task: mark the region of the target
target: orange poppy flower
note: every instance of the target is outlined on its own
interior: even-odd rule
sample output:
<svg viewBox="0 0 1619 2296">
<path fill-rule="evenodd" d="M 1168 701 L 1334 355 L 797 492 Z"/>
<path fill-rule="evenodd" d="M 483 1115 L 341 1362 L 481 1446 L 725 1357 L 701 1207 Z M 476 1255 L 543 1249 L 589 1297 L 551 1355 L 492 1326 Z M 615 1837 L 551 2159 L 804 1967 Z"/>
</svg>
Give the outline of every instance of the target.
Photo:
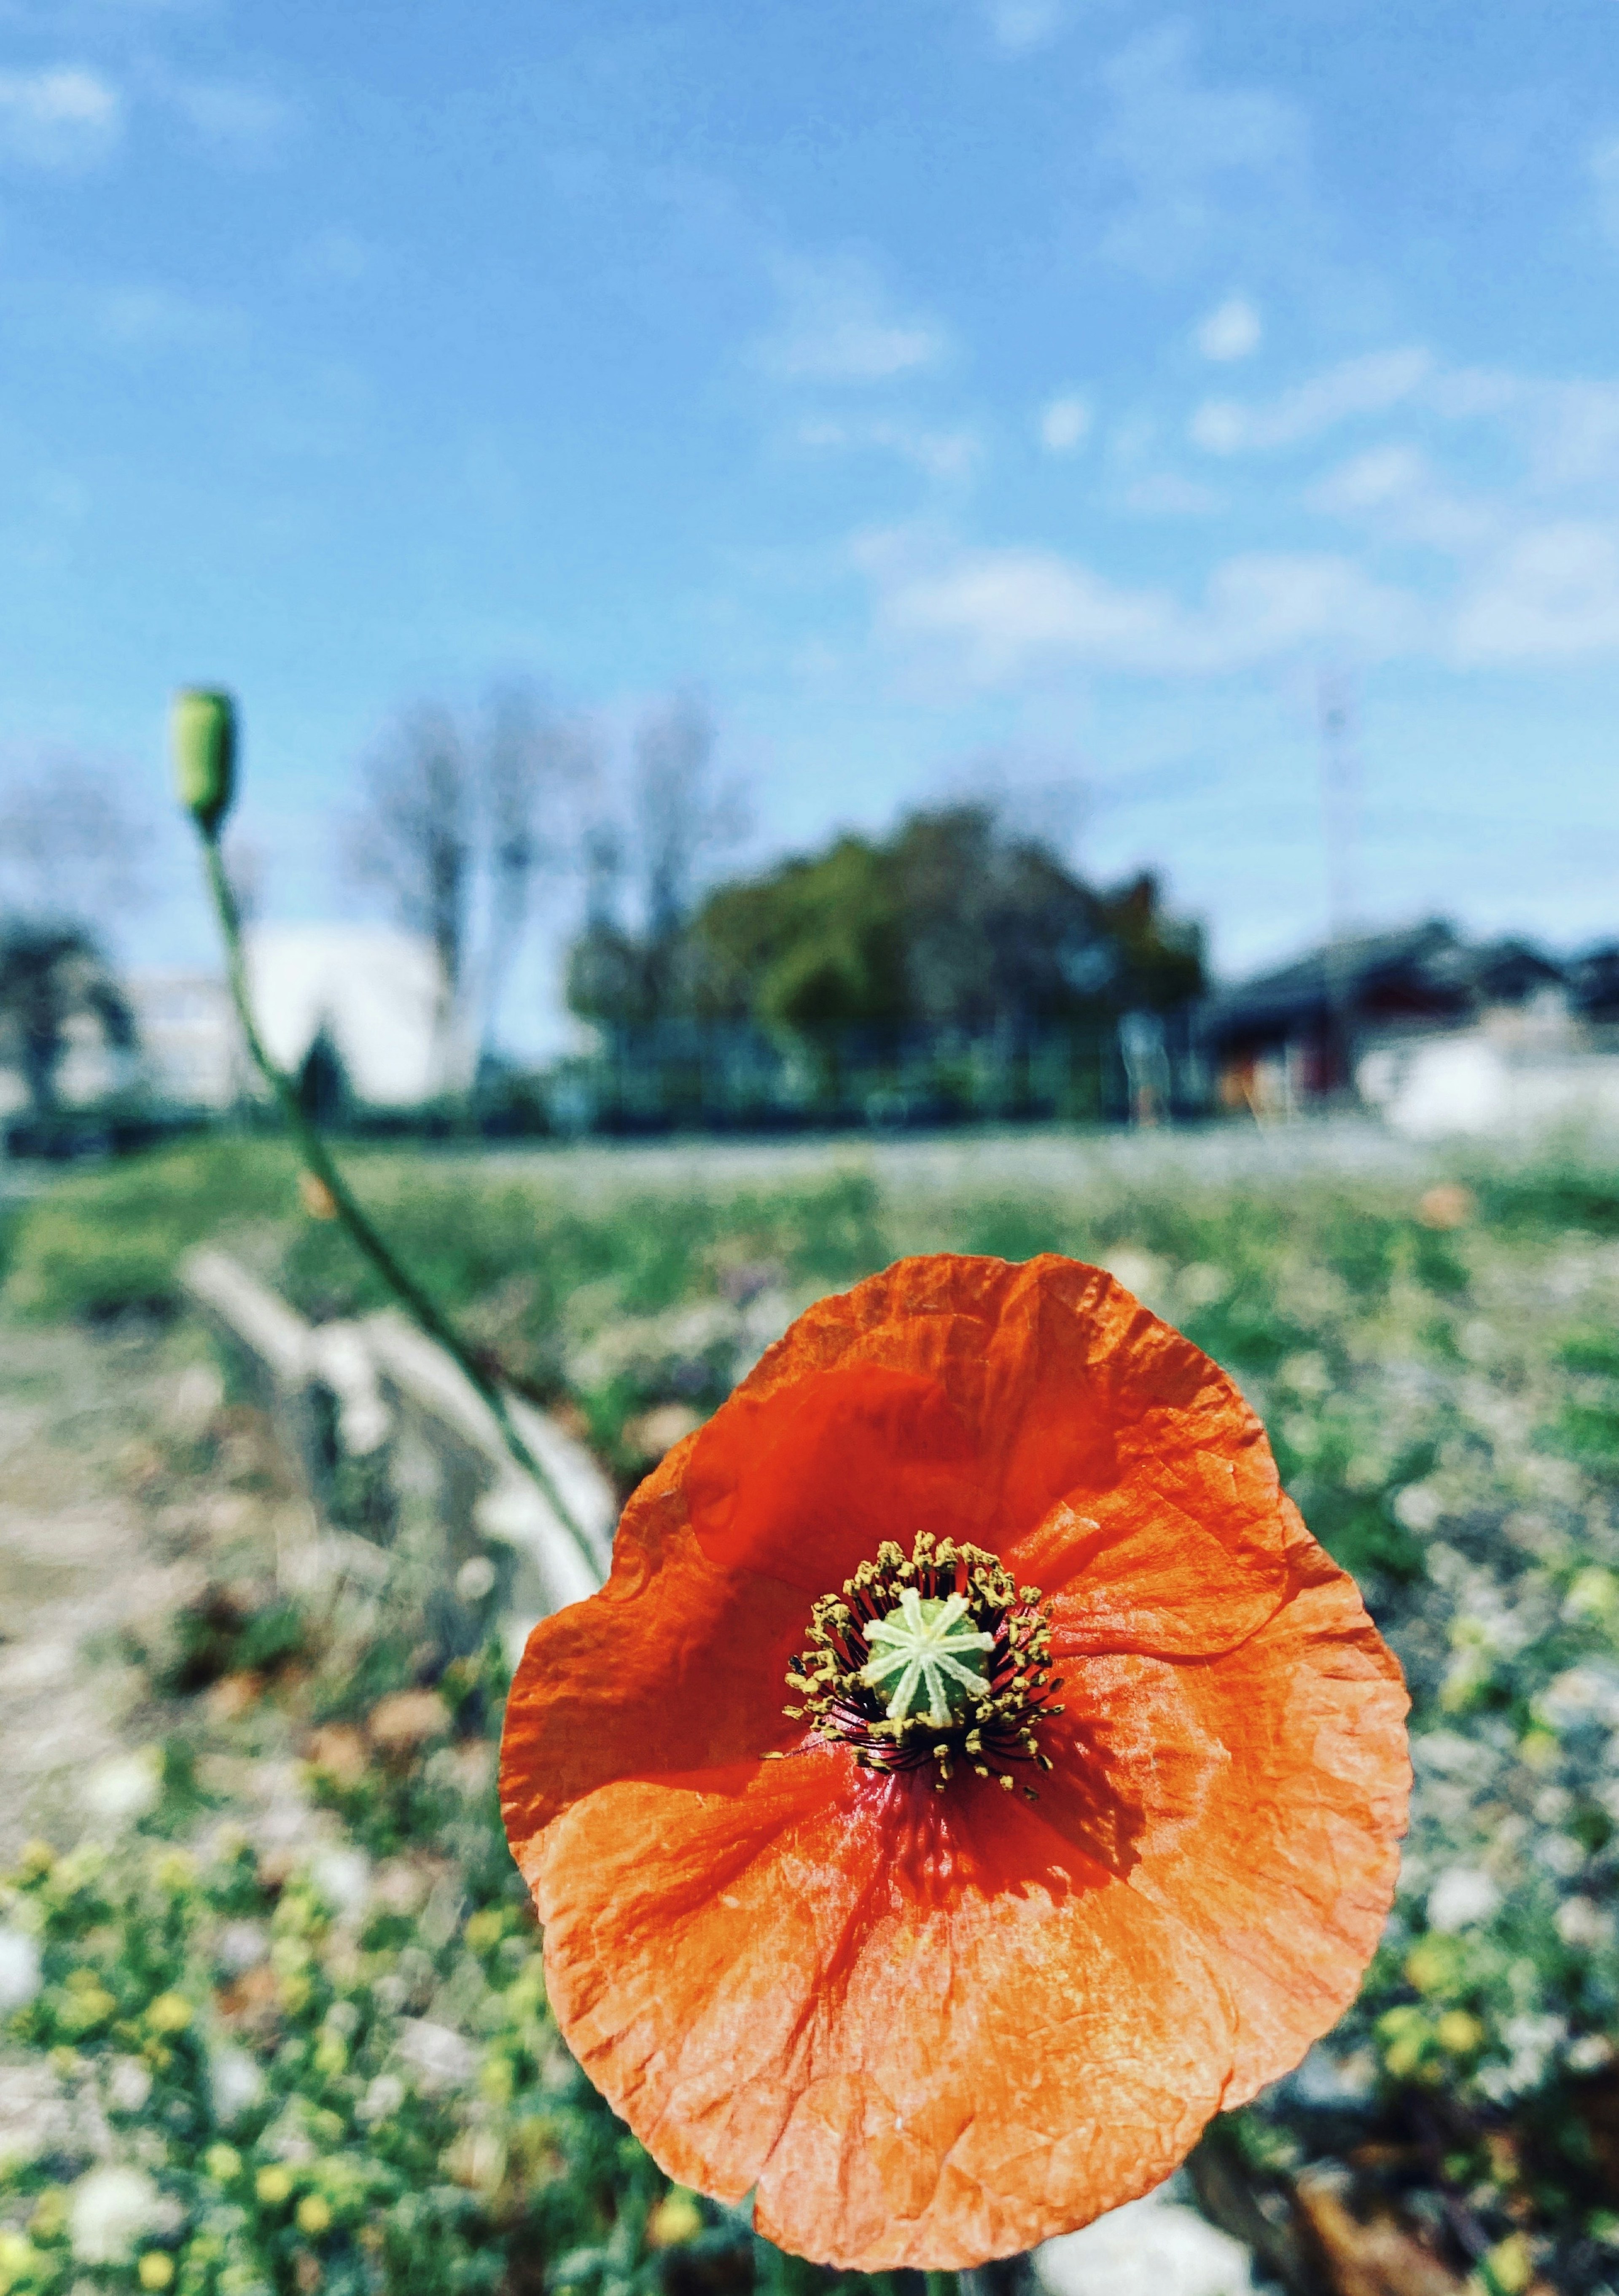
<svg viewBox="0 0 1619 2296">
<path fill-rule="evenodd" d="M 808 1310 L 706 1426 L 670 1453 L 626 1507 L 605 1589 L 536 1628 L 511 1694 L 502 1767 L 508 1833 L 544 1923 L 551 2002 L 578 2061 L 672 2177 L 732 2202 L 753 2191 L 756 2227 L 786 2249 L 847 2268 L 959 2267 L 1024 2249 L 1150 2189 L 1182 2159 L 1210 2117 L 1290 2067 L 1350 2002 L 1390 1904 L 1408 1781 L 1401 1675 L 1357 1597 L 1283 1495 L 1259 1423 L 1217 1367 L 1100 1271 L 1070 1261 L 915 1258 Z"/>
</svg>

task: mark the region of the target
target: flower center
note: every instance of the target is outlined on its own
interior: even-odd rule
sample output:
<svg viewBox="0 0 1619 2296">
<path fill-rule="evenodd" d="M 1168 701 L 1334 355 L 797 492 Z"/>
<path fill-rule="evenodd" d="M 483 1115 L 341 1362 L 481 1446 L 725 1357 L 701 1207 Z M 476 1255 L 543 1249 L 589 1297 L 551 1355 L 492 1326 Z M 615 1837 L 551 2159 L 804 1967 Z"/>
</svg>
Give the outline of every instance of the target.
<svg viewBox="0 0 1619 2296">
<path fill-rule="evenodd" d="M 969 1619 L 968 1599 L 958 1592 L 944 1599 L 921 1597 L 912 1586 L 901 1589 L 898 1609 L 873 1621 L 865 1636 L 872 1655 L 859 1675 L 863 1685 L 887 1694 L 886 1711 L 889 1720 L 906 1720 L 920 1704 L 928 1724 L 942 1728 L 963 1710 L 969 1696 L 976 1702 L 985 1695 L 988 1678 L 984 1653 L 993 1648 L 993 1635 L 976 1629 Z"/>
<path fill-rule="evenodd" d="M 1012 1791 L 1016 1781 L 1005 1764 L 1051 1768 L 1034 1735 L 1037 1722 L 1064 1711 L 1051 1701 L 1062 1684 L 1050 1676 L 1050 1607 L 1034 1587 L 1019 1587 L 992 1553 L 919 1531 L 910 1557 L 895 1542 L 883 1542 L 875 1561 L 863 1563 L 839 1594 L 822 1596 L 813 1607 L 805 1652 L 794 1660 L 786 1680 L 805 1702 L 783 1710 L 791 1719 L 809 1721 L 814 1740 L 849 1745 L 861 1767 L 887 1774 L 933 1766 L 935 1787 L 942 1791 L 961 1764 Z"/>
</svg>

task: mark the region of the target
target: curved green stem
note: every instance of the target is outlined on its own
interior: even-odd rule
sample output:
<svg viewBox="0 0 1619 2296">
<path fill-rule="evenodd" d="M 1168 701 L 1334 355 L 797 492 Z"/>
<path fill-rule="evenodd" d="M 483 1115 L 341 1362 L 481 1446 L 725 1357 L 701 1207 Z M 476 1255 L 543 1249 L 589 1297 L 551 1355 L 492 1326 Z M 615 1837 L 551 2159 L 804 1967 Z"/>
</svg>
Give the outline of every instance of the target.
<svg viewBox="0 0 1619 2296">
<path fill-rule="evenodd" d="M 958 2296 L 960 2279 L 955 2271 L 928 2271 L 925 2275 L 926 2296 Z"/>
<path fill-rule="evenodd" d="M 346 1232 L 421 1329 L 453 1358 L 492 1414 L 511 1458 L 536 1484 L 596 1578 L 601 1570 L 597 1556 L 552 1477 L 515 1424 L 505 1393 L 467 1346 L 434 1300 L 401 1264 L 355 1198 L 319 1130 L 302 1106 L 291 1078 L 272 1059 L 258 1032 L 249 990 L 239 910 L 221 855 L 217 829 L 199 826 L 208 882 L 225 945 L 231 996 L 249 1055 L 274 1094 L 307 1168 L 326 1190 Z"/>
</svg>

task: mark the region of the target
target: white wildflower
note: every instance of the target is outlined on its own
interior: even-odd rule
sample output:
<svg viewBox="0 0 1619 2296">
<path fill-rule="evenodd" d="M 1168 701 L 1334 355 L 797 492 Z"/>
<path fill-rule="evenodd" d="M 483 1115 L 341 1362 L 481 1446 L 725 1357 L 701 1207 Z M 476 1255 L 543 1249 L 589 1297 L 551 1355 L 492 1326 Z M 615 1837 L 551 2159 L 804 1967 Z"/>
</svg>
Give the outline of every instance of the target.
<svg viewBox="0 0 1619 2296">
<path fill-rule="evenodd" d="M 121 2056 L 112 2060 L 108 2074 L 106 2090 L 108 2103 L 114 2110 L 128 2113 L 138 2112 L 143 2108 L 151 2094 L 153 2080 L 151 2071 L 137 2057 Z"/>
<path fill-rule="evenodd" d="M 8 2014 L 29 2004 L 39 1992 L 42 1981 L 40 1949 L 35 1938 L 11 1927 L 0 1927 L 0 2014 Z"/>
<path fill-rule="evenodd" d="M 157 1746 L 149 1746 L 104 1760 L 89 1774 L 84 1788 L 86 1802 L 97 1816 L 116 1822 L 133 1821 L 151 1812 L 161 1794 L 161 1751 Z"/>
<path fill-rule="evenodd" d="M 1429 1891 L 1427 1909 L 1429 1926 L 1437 1931 L 1452 1931 L 1488 1920 L 1500 1903 L 1500 1891 L 1492 1878 L 1480 1868 L 1452 1866 L 1441 1874 Z"/>
<path fill-rule="evenodd" d="M 1615 1931 L 1614 1914 L 1586 1895 L 1574 1895 L 1564 1901 L 1558 1908 L 1553 1922 L 1561 1940 L 1574 1948 L 1597 1949 L 1612 1942 Z"/>
<path fill-rule="evenodd" d="M 209 2067 L 209 2080 L 215 2114 L 221 2125 L 227 2127 L 258 2102 L 263 2091 L 263 2074 L 253 2058 L 242 2050 L 226 2046 L 212 2054 Z"/>
<path fill-rule="evenodd" d="M 164 2201 L 152 2179 L 141 2170 L 126 2166 L 110 2165 L 91 2169 L 73 2188 L 69 2210 L 69 2233 L 73 2253 L 79 2261 L 91 2266 L 126 2264 L 138 2242 L 159 2227 L 165 2216 Z"/>
</svg>

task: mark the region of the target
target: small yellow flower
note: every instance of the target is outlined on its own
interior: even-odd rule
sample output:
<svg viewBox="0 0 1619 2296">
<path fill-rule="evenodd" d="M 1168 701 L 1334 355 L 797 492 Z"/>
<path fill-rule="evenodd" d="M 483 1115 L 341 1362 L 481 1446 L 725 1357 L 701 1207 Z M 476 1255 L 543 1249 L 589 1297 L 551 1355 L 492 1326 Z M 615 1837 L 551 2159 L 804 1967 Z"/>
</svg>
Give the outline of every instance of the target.
<svg viewBox="0 0 1619 2296">
<path fill-rule="evenodd" d="M 154 1998 L 145 2012 L 148 2023 L 159 2033 L 174 2033 L 184 2030 L 191 2022 L 193 2013 L 192 2005 L 183 1995 L 168 1990 Z"/>
<path fill-rule="evenodd" d="M 1457 1939 L 1434 1932 L 1419 1939 L 1409 1953 L 1404 1966 L 1407 1979 L 1418 1991 L 1427 1994 L 1442 1993 L 1454 1987 L 1460 1973 L 1464 1953 Z"/>
<path fill-rule="evenodd" d="M 29 2268 L 34 2260 L 35 2251 L 27 2238 L 19 2231 L 10 2227 L 0 2230 L 0 2284 L 7 2286 Z"/>
<path fill-rule="evenodd" d="M 1484 2027 L 1478 2019 L 1461 2010 L 1451 2010 L 1441 2016 L 1435 2027 L 1435 2036 L 1442 2048 L 1452 2055 L 1466 2055 L 1474 2054 L 1481 2047 L 1486 2037 Z"/>
<path fill-rule="evenodd" d="M 671 2188 L 650 2213 L 647 2229 L 648 2244 L 658 2249 L 678 2246 L 695 2237 L 703 2229 L 703 2218 L 694 2195 L 676 2185 Z"/>
<path fill-rule="evenodd" d="M 293 2189 L 293 2179 L 289 2170 L 281 2164 L 270 2164 L 259 2169 L 255 2182 L 256 2194 L 260 2202 L 268 2205 L 280 2205 L 290 2197 Z"/>
<path fill-rule="evenodd" d="M 313 2193 L 306 2195 L 299 2202 L 296 2211 L 296 2221 L 300 2231 L 312 2237 L 317 2237 L 330 2227 L 332 2218 L 331 2208 L 323 2196 Z"/>
<path fill-rule="evenodd" d="M 1523 2233 L 1516 2233 L 1496 2245 L 1484 2258 L 1479 2270 L 1468 2283 L 1469 2289 L 1490 2289 L 1492 2296 L 1522 2296 L 1533 2277 L 1533 2265 L 1528 2240 Z"/>
<path fill-rule="evenodd" d="M 474 1952 L 483 1952 L 498 1943 L 504 1928 L 503 1915 L 498 1908 L 486 1908 L 473 1914 L 467 1921 L 464 1931 L 466 1943 Z"/>
<path fill-rule="evenodd" d="M 331 2077 L 343 2073 L 348 2062 L 348 2044 L 340 2034 L 330 2030 L 322 2034 L 316 2044 L 314 2054 L 314 2069 L 323 2076 Z"/>
<path fill-rule="evenodd" d="M 29 2218 L 29 2229 L 37 2238 L 49 2239 L 60 2234 L 67 2222 L 69 2210 L 68 2194 L 62 2187 L 52 2185 L 42 2192 Z"/>
<path fill-rule="evenodd" d="M 174 2259 L 166 2251 L 148 2251 L 140 2258 L 137 2268 L 139 2282 L 143 2289 L 155 2292 L 167 2288 L 175 2276 Z"/>
<path fill-rule="evenodd" d="M 216 2181 L 222 2184 L 233 2181 L 240 2173 L 242 2165 L 241 2156 L 234 2147 L 219 2141 L 209 2146 L 204 2155 L 204 2165 L 209 2175 Z"/>
</svg>

